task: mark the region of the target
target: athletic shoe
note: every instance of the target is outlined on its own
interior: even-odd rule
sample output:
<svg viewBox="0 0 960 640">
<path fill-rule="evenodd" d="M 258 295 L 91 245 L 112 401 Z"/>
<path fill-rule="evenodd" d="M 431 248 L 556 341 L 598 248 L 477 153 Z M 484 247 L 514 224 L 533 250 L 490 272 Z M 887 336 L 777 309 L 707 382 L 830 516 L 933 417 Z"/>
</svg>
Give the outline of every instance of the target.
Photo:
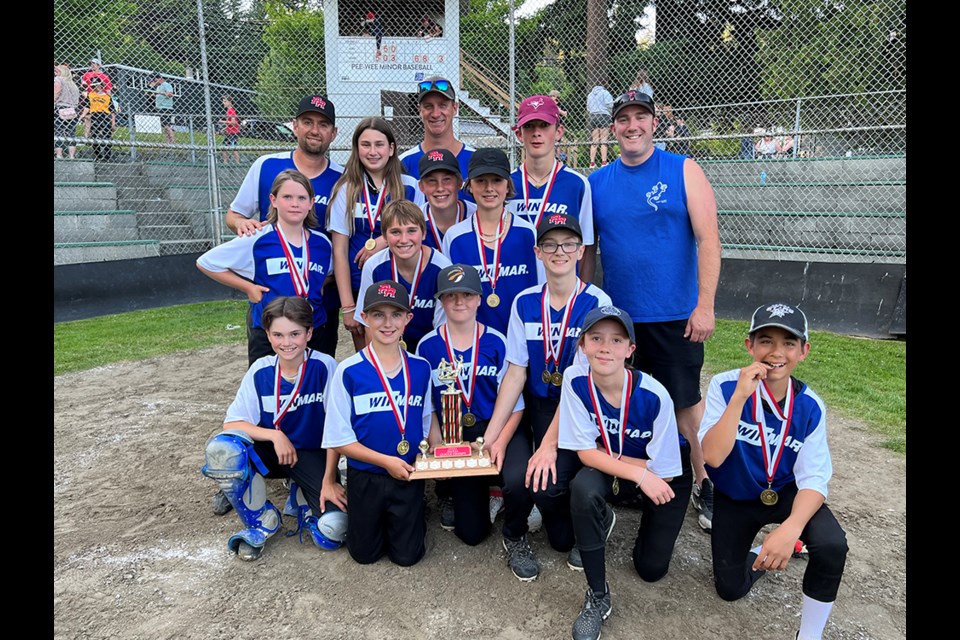
<svg viewBox="0 0 960 640">
<path fill-rule="evenodd" d="M 215 515 L 224 515 L 230 511 L 233 507 L 226 497 L 222 490 L 220 490 L 212 497 L 212 508 Z"/>
<path fill-rule="evenodd" d="M 449 531 L 454 529 L 455 525 L 455 515 L 452 497 L 446 497 L 439 500 L 439 505 L 441 529 L 442 528 Z"/>
<path fill-rule="evenodd" d="M 582 558 L 578 547 L 574 546 L 567 555 L 567 566 L 576 571 L 583 571 L 583 567 Z M 607 519 L 610 523 L 606 525 L 606 532 L 605 541 L 608 541 L 616 522 L 616 516 L 615 512 L 612 508 L 608 507 L 608 511 L 609 515 Z"/>
<path fill-rule="evenodd" d="M 262 554 L 263 547 L 255 547 L 250 545 L 246 542 L 241 540 L 239 543 L 237 556 L 246 561 L 253 561 L 259 559 Z"/>
<path fill-rule="evenodd" d="M 712 481 L 708 478 L 705 478 L 701 485 L 694 484 L 691 496 L 694 507 L 699 511 L 698 522 L 699 526 L 705 531 L 709 533 L 712 529 L 712 522 L 714 498 L 714 489 Z"/>
<path fill-rule="evenodd" d="M 605 584 L 605 593 L 601 596 L 595 595 L 591 589 L 587 589 L 583 606 L 573 626 L 572 634 L 573 640 L 598 640 L 601 636 L 601 628 L 604 621 L 610 614 L 612 610 L 611 596 L 608 584 Z"/>
<path fill-rule="evenodd" d="M 527 540 L 526 535 L 517 540 L 511 540 L 505 537 L 503 539 L 503 546 L 508 555 L 508 565 L 515 576 L 522 581 L 531 581 L 537 579 L 539 572 L 539 566 L 536 557 Z"/>
<path fill-rule="evenodd" d="M 597 165 L 596 164 L 595 162 L 591 162 L 589 165 L 589 168 L 594 169 L 595 169 Z"/>
<path fill-rule="evenodd" d="M 502 494 L 502 490 L 498 488 L 490 488 L 489 505 L 489 514 L 491 523 L 494 523 L 498 514 L 504 510 L 504 500 Z"/>
<path fill-rule="evenodd" d="M 542 515 L 535 504 L 527 518 L 528 531 L 531 533 L 537 533 L 542 527 Z"/>
</svg>

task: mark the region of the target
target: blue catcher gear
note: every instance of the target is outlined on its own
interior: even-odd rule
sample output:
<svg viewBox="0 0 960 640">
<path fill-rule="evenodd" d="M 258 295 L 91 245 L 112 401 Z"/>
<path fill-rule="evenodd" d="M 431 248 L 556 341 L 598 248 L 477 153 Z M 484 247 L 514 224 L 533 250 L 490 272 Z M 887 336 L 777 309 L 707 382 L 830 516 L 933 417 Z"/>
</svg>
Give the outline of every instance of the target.
<svg viewBox="0 0 960 640">
<path fill-rule="evenodd" d="M 334 505 L 318 517 L 314 515 L 307 504 L 302 492 L 296 482 L 292 482 L 290 488 L 290 494 L 284 509 L 284 515 L 297 515 L 298 522 L 296 531 L 288 532 L 287 536 L 298 535 L 302 545 L 303 530 L 306 529 L 315 544 L 322 549 L 335 550 L 341 547 L 345 541 L 347 526 L 347 515 Z"/>
<path fill-rule="evenodd" d="M 206 463 L 201 470 L 204 475 L 216 480 L 228 501 L 234 508 L 241 521 L 247 528 L 230 537 L 228 544 L 230 550 L 245 560 L 254 560 L 259 557 L 266 540 L 279 530 L 281 519 L 280 511 L 266 497 L 266 487 L 264 476 L 269 472 L 254 450 L 254 440 L 240 430 L 224 430 L 211 438 L 207 443 L 205 450 Z"/>
</svg>

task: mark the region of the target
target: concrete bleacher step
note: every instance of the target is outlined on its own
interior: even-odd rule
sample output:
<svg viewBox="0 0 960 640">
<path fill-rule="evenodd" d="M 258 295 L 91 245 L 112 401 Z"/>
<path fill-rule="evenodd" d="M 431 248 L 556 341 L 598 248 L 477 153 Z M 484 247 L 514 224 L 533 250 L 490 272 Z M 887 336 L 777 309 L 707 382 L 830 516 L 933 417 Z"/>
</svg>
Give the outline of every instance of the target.
<svg viewBox="0 0 960 640">
<path fill-rule="evenodd" d="M 98 211 L 63 211 L 55 210 L 54 215 L 54 243 L 73 243 L 95 241 L 107 242 L 112 241 L 129 241 L 142 239 L 139 235 L 136 212 L 130 210 Z"/>
<path fill-rule="evenodd" d="M 853 181 L 862 182 L 893 182 L 906 180 L 906 162 L 904 156 L 870 158 L 800 158 L 741 160 L 704 160 L 699 163 L 712 184 L 745 182 L 758 184 L 761 171 L 767 173 L 767 182 L 800 182 L 804 181 L 835 182 Z"/>
<path fill-rule="evenodd" d="M 118 206 L 117 190 L 114 184 L 106 182 L 54 182 L 54 210 L 69 211 L 85 211 L 98 210 L 111 211 L 129 208 Z"/>
<path fill-rule="evenodd" d="M 199 253 L 204 252 L 212 248 L 212 241 L 209 239 L 187 239 L 181 240 L 160 241 L 160 255 L 178 255 L 188 253 Z"/>
<path fill-rule="evenodd" d="M 906 183 L 857 183 L 851 182 L 833 184 L 825 183 L 770 183 L 766 185 L 742 183 L 713 183 L 718 209 L 733 210 L 754 210 L 759 204 L 771 212 L 790 211 L 856 213 L 866 210 L 874 212 L 897 213 L 905 211 Z"/>
<path fill-rule="evenodd" d="M 64 158 L 62 159 L 55 159 L 54 170 L 55 180 L 61 182 L 97 182 L 95 163 L 89 160 L 73 159 Z"/>
<path fill-rule="evenodd" d="M 141 240 L 135 241 L 99 242 L 54 243 L 54 265 L 96 262 L 161 256 L 160 242 L 155 240 Z"/>
<path fill-rule="evenodd" d="M 140 226 L 140 233 L 142 238 L 164 241 L 180 241 L 189 238 L 193 235 L 193 228 L 188 224 L 157 224 L 155 225 L 144 225 Z"/>
</svg>

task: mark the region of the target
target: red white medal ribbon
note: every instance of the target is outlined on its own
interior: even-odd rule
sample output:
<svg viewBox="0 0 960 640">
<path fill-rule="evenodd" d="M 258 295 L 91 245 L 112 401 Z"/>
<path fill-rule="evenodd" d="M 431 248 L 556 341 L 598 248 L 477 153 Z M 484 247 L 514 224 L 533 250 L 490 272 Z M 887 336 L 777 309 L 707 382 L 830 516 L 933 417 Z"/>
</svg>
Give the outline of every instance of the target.
<svg viewBox="0 0 960 640">
<path fill-rule="evenodd" d="M 442 240 L 439 235 L 439 229 L 430 211 L 430 206 L 428 203 L 425 210 L 426 224 L 434 239 L 438 250 L 442 245 Z M 458 208 L 456 220 L 454 224 L 461 222 L 465 217 L 465 206 L 462 200 L 457 201 Z"/>
<path fill-rule="evenodd" d="M 485 254 L 485 248 L 482 236 L 482 230 L 480 226 L 479 214 L 475 214 L 473 217 L 477 237 L 478 249 L 484 272 L 488 274 L 492 290 L 495 290 L 498 277 L 502 236 L 502 232 L 505 218 L 507 214 L 506 209 L 503 209 L 497 228 L 493 262 L 493 269 L 492 273 L 488 270 L 488 266 Z"/>
<path fill-rule="evenodd" d="M 410 386 L 409 377 L 409 367 L 407 358 L 404 350 L 400 350 L 403 365 L 404 391 L 405 396 L 402 417 L 395 400 L 393 392 L 388 379 L 383 372 L 383 369 L 376 354 L 371 345 L 367 347 L 368 356 L 376 371 L 379 379 L 385 392 L 401 434 L 401 439 L 404 439 L 405 434 L 409 403 Z"/>
<path fill-rule="evenodd" d="M 619 420 L 619 443 L 618 454 L 614 456 L 607 432 L 603 425 L 603 415 L 600 409 L 600 402 L 597 391 L 592 378 L 592 369 L 588 374 L 588 384 L 591 395 L 591 401 L 604 446 L 609 456 L 619 460 L 623 454 L 623 446 L 629 410 L 629 405 L 632 394 L 632 377 L 629 370 L 624 367 L 624 379 L 621 400 Z"/>
<path fill-rule="evenodd" d="M 548 199 L 551 192 L 557 175 L 561 167 L 560 163 L 555 159 L 549 180 L 546 185 L 534 226 L 536 228 L 539 224 L 543 215 L 547 208 Z M 529 195 L 528 174 L 525 163 L 521 167 L 523 196 L 524 198 L 525 211 L 529 211 Z"/>
<path fill-rule="evenodd" d="M 309 348 L 304 353 L 304 359 L 299 368 L 296 378 L 293 383 L 293 389 L 291 393 L 283 403 L 281 403 L 281 369 L 278 355 L 275 367 L 276 371 L 275 388 L 275 396 L 276 408 L 273 419 L 273 425 L 275 429 L 280 429 L 280 423 L 295 399 L 298 397 L 303 383 L 304 374 L 309 354 Z"/>
<path fill-rule="evenodd" d="M 550 331 L 551 325 L 551 311 L 549 287 L 544 283 L 541 302 L 542 310 L 542 326 L 545 364 L 545 370 L 550 367 L 551 362 L 555 363 L 556 369 L 559 370 L 561 356 L 573 307 L 577 297 L 584 287 L 584 283 L 578 279 L 577 284 L 566 302 L 561 321 L 559 338 L 555 344 Z"/>
<path fill-rule="evenodd" d="M 768 483 L 771 485 L 784 450 L 784 446 L 791 425 L 793 408 L 793 387 L 792 378 L 788 378 L 788 383 L 783 413 L 781 412 L 778 404 L 774 399 L 765 381 L 761 380 L 756 390 L 754 399 L 755 409 L 755 417 L 758 427 L 761 447 Z M 765 434 L 765 421 L 761 398 L 766 400 L 772 411 L 780 420 L 783 426 L 779 440 L 771 457 Z"/>
<path fill-rule="evenodd" d="M 458 375 L 456 379 L 456 383 L 463 395 L 463 402 L 469 413 L 472 402 L 472 397 L 475 386 L 475 381 L 477 373 L 479 354 L 480 323 L 475 321 L 473 341 L 473 349 L 470 362 L 471 370 L 468 379 L 469 383 L 466 388 Z M 440 335 L 444 342 L 450 362 L 454 363 L 454 354 L 451 343 L 448 336 L 448 329 L 446 324 L 440 326 Z"/>
<path fill-rule="evenodd" d="M 368 189 L 368 184 L 365 176 L 363 183 L 363 190 L 362 194 L 364 202 L 364 211 L 369 224 L 370 232 L 370 237 L 373 238 L 376 223 L 379 219 L 382 208 L 386 199 L 386 193 L 382 191 L 379 195 L 376 208 L 374 212 L 371 202 L 371 198 Z M 387 185 L 384 182 L 384 187 Z"/>
<path fill-rule="evenodd" d="M 421 246 L 413 278 L 411 282 L 410 299 L 410 304 L 411 308 L 415 308 L 418 284 L 421 278 L 421 271 L 422 263 L 425 251 L 425 248 Z M 391 255 L 391 271 L 393 280 L 399 282 L 400 280 L 398 268 L 396 262 L 395 256 Z"/>
<path fill-rule="evenodd" d="M 281 241 L 281 246 L 288 263 L 288 268 L 294 289 L 296 295 L 304 298 L 308 297 L 309 289 L 309 248 L 307 240 L 308 235 L 305 229 L 301 227 L 301 243 L 303 259 L 303 268 L 298 268 L 291 248 L 287 240 L 278 223 L 275 227 L 277 233 Z"/>
</svg>

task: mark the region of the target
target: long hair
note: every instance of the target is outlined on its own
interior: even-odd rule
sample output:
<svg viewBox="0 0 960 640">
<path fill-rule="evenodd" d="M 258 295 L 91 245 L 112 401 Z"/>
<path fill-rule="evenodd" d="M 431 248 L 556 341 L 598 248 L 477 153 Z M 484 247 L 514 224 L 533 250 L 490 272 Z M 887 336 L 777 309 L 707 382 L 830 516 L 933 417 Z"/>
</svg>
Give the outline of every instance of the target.
<svg viewBox="0 0 960 640">
<path fill-rule="evenodd" d="M 309 179 L 297 170 L 284 170 L 277 175 L 272 185 L 270 194 L 276 197 L 283 184 L 289 181 L 293 181 L 304 187 L 307 192 L 311 204 L 306 217 L 303 223 L 306 228 L 315 228 L 319 226 L 319 222 L 315 210 L 315 199 L 313 187 Z M 279 214 L 276 206 L 271 203 L 268 212 L 266 221 L 275 226 L 278 222 Z"/>
<path fill-rule="evenodd" d="M 373 116 L 363 119 L 355 128 L 352 139 L 351 153 L 347 161 L 342 175 L 335 184 L 332 190 L 335 198 L 341 188 L 345 190 L 345 206 L 346 225 L 351 237 L 354 232 L 354 205 L 359 199 L 365 180 L 365 170 L 359 158 L 359 136 L 367 130 L 372 129 L 385 135 L 389 144 L 394 150 L 385 167 L 383 187 L 380 194 L 381 198 L 389 194 L 392 201 L 404 198 L 405 191 L 402 179 L 403 174 L 395 138 L 392 128 L 386 120 L 380 117 Z M 327 222 L 330 223 L 331 208 L 328 207 Z"/>
<path fill-rule="evenodd" d="M 66 85 L 72 86 L 75 88 L 77 88 L 72 78 L 72 73 L 70 67 L 64 64 L 59 64 L 61 65 L 57 65 L 58 74 L 65 86 Z"/>
</svg>

